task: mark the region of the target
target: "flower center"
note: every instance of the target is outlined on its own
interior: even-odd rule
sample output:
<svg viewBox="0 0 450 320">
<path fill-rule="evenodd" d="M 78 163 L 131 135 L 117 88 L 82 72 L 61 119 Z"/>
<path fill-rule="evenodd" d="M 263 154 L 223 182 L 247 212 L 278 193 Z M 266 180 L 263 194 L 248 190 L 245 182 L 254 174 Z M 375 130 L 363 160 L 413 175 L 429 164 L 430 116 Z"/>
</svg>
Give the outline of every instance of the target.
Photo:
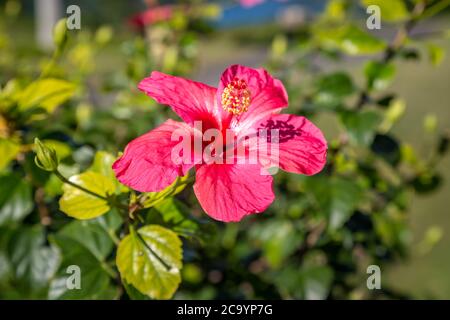
<svg viewBox="0 0 450 320">
<path fill-rule="evenodd" d="M 224 88 L 221 101 L 223 109 L 235 115 L 238 115 L 242 113 L 247 111 L 251 101 L 251 94 L 248 88 L 246 81 L 242 79 L 234 78 L 232 82 L 231 82 Z"/>
</svg>

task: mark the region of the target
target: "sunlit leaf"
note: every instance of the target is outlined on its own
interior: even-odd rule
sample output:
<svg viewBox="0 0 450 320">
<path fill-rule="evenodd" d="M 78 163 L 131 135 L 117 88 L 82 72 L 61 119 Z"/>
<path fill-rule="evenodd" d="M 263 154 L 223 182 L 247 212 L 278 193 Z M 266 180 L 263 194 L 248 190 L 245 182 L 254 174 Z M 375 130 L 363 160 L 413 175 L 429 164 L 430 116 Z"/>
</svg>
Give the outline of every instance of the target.
<svg viewBox="0 0 450 320">
<path fill-rule="evenodd" d="M 133 285 L 136 289 L 152 298 L 159 299 L 168 299 L 172 297 L 178 286 L 181 280 L 180 271 L 182 267 L 182 253 L 181 242 L 177 235 L 173 232 L 160 226 L 154 225 L 149 225 L 143 227 L 136 231 L 132 228 L 130 234 L 123 238 L 119 245 L 117 253 L 116 262 L 122 277 L 125 281 Z"/>
<path fill-rule="evenodd" d="M 58 79 L 48 78 L 50 79 L 42 79 L 34 82 L 29 85 L 19 94 L 18 101 L 19 108 L 22 110 L 26 110 L 32 108 L 40 107 L 51 113 L 60 105 L 71 98 L 74 94 L 76 89 L 75 85 L 67 81 Z"/>
<path fill-rule="evenodd" d="M 110 210 L 110 208 L 107 201 L 85 192 L 69 184 L 64 184 L 63 189 L 64 193 L 59 202 L 60 210 L 72 217 L 83 220 L 86 219 L 91 219 L 99 216 Z M 114 193 L 115 189 L 114 183 L 109 179 L 100 174 L 88 171 L 81 174 L 72 176 L 69 180 L 74 183 L 83 187 L 88 190 L 105 197 Z"/>
<path fill-rule="evenodd" d="M 445 54 L 445 50 L 441 47 L 434 44 L 428 44 L 427 47 L 428 54 L 430 62 L 435 66 L 439 66 L 442 62 L 444 60 Z"/>
<path fill-rule="evenodd" d="M 120 183 L 117 179 L 113 170 L 112 171 L 112 166 L 116 158 L 116 157 L 109 153 L 105 151 L 97 151 L 94 157 L 93 163 L 89 169 L 89 171 L 95 172 L 100 174 L 109 179 L 113 183 L 115 184 L 118 191 L 125 191 L 129 189 Z"/>
<path fill-rule="evenodd" d="M 108 177 L 115 180 L 115 175 L 112 169 L 112 165 L 116 159 L 113 155 L 105 151 L 97 151 L 94 157 L 93 163 L 92 164 L 89 170 L 95 172 L 102 174 L 103 176 Z"/>
<path fill-rule="evenodd" d="M 348 6 L 348 2 L 344 0 L 329 0 L 327 4 L 325 9 L 325 13 L 327 17 L 333 20 L 337 20 L 340 21 L 344 19 L 346 15 L 346 11 Z"/>
<path fill-rule="evenodd" d="M 45 193 L 47 196 L 54 197 L 63 193 L 63 183 L 55 174 L 51 174 L 44 187 Z M 76 165 L 70 166 L 63 164 L 59 164 L 58 169 L 62 174 L 64 176 L 69 177 L 78 173 L 79 173 L 79 167 Z M 36 167 L 34 161 L 33 162 L 33 167 L 35 167 L 39 170 L 39 173 L 46 173 L 46 172 Z"/>
<path fill-rule="evenodd" d="M 317 41 L 324 46 L 331 49 L 338 49 L 349 55 L 363 55 L 379 53 L 385 48 L 386 44 L 381 40 L 364 31 L 353 25 L 345 25 L 340 27 L 320 29 L 317 32 Z"/>
<path fill-rule="evenodd" d="M 167 198 L 175 195 L 182 191 L 186 187 L 189 182 L 189 175 L 187 175 L 182 177 L 178 177 L 172 184 L 165 189 L 159 192 L 153 192 L 145 193 L 145 199 L 143 202 L 143 207 L 148 208 L 154 206 L 162 201 Z"/>
<path fill-rule="evenodd" d="M 400 99 L 396 99 L 392 100 L 389 106 L 386 110 L 384 116 L 383 122 L 380 125 L 380 131 L 385 133 L 389 131 L 392 127 L 403 115 L 405 111 L 406 107 L 405 101 Z"/>
<path fill-rule="evenodd" d="M 20 150 L 20 145 L 13 141 L 9 139 L 0 138 L 0 171 L 1 171 L 6 168 L 11 161 L 16 157 Z"/>
<path fill-rule="evenodd" d="M 161 215 L 164 222 L 174 231 L 180 235 L 190 238 L 191 237 L 195 237 L 201 241 L 200 236 L 204 231 L 199 221 L 193 219 L 190 215 L 191 209 L 181 202 L 176 199 L 172 198 L 167 198 L 162 201 L 156 204 L 154 207 Z"/>
</svg>

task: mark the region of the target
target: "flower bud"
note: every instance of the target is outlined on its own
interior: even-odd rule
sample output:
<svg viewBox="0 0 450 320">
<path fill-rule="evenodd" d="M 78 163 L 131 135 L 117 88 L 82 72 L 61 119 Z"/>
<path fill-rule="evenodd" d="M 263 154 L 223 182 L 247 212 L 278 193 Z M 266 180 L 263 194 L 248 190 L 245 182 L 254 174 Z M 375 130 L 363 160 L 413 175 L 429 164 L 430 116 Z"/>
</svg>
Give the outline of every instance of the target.
<svg viewBox="0 0 450 320">
<path fill-rule="evenodd" d="M 37 138 L 35 138 L 35 154 L 36 152 L 35 162 L 38 167 L 46 171 L 54 171 L 57 169 L 58 165 L 58 160 L 55 149 L 50 148 L 43 143 Z"/>
<path fill-rule="evenodd" d="M 66 21 L 66 19 L 64 18 L 58 21 L 55 26 L 53 30 L 53 34 L 54 42 L 56 47 L 61 50 L 65 45 L 67 41 L 68 35 Z"/>
</svg>

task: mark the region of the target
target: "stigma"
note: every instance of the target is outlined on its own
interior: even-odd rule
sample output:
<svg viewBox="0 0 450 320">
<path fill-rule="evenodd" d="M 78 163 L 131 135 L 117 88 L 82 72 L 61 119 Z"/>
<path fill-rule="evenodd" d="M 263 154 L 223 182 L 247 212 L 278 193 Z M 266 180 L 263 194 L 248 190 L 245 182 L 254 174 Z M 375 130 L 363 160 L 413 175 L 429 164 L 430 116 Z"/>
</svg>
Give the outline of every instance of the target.
<svg viewBox="0 0 450 320">
<path fill-rule="evenodd" d="M 242 113 L 247 111 L 249 106 L 251 102 L 251 94 L 248 88 L 246 81 L 242 79 L 234 78 L 224 89 L 222 94 L 221 101 L 223 109 L 235 115 L 238 115 Z"/>
</svg>

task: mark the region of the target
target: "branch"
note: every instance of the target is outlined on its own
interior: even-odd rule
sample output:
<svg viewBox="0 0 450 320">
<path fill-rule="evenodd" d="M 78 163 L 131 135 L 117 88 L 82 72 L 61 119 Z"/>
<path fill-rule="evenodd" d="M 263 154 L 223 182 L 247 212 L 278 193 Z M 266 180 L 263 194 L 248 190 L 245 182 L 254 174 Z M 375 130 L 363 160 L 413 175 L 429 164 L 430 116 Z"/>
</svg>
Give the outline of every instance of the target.
<svg viewBox="0 0 450 320">
<path fill-rule="evenodd" d="M 403 46 L 409 35 L 418 22 L 422 17 L 423 12 L 425 11 L 426 5 L 424 1 L 419 1 L 415 6 L 413 10 L 410 18 L 405 23 L 397 32 L 394 38 L 385 50 L 381 59 L 380 62 L 386 64 L 393 60 Z M 361 109 L 366 103 L 370 101 L 370 93 L 368 88 L 366 87 L 360 94 L 359 98 L 355 106 L 355 109 Z"/>
</svg>

